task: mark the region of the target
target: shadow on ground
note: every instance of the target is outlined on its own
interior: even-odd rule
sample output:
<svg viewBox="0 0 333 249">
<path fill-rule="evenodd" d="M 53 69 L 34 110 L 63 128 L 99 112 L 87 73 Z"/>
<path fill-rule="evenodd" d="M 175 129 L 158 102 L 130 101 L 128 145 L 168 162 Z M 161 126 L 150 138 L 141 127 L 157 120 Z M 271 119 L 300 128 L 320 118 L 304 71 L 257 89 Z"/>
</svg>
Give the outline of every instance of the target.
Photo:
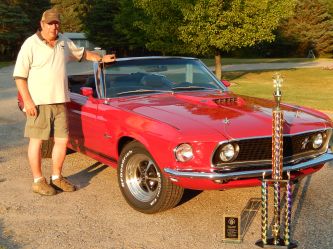
<svg viewBox="0 0 333 249">
<path fill-rule="evenodd" d="M 242 211 L 240 218 L 241 220 L 240 238 L 243 239 L 244 239 L 245 235 L 250 227 L 254 219 L 261 207 L 261 199 L 259 198 L 250 198 L 245 207 Z"/>
<path fill-rule="evenodd" d="M 294 71 L 297 69 L 259 69 L 261 70 L 243 71 L 228 71 L 223 73 L 223 78 L 229 81 L 236 80 L 248 74 L 260 74 L 263 72 L 272 72 L 272 74 L 273 74 L 280 71 L 286 71 L 286 70 L 290 71 Z"/>
<path fill-rule="evenodd" d="M 22 248 L 22 247 L 14 242 L 13 237 L 12 235 L 8 234 L 6 234 L 5 229 L 1 220 L 0 218 L 0 249 L 17 249 Z"/>
<path fill-rule="evenodd" d="M 71 180 L 73 180 L 73 182 L 77 182 L 77 187 L 80 189 L 85 187 L 89 185 L 92 178 L 94 177 L 104 170 L 110 166 L 103 165 L 103 164 L 99 162 L 97 162 L 79 172 L 68 177 Z"/>
<path fill-rule="evenodd" d="M 204 191 L 198 190 L 185 189 L 184 192 L 184 193 L 181 200 L 178 204 L 177 206 L 183 205 L 184 204 L 197 196 L 203 192 Z"/>
</svg>

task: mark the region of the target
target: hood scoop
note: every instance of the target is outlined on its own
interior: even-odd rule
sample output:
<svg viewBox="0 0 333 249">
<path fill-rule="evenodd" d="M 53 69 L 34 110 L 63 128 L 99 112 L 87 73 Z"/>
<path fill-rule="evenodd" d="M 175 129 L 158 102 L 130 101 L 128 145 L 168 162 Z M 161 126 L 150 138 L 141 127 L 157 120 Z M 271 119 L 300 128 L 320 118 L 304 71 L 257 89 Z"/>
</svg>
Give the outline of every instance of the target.
<svg viewBox="0 0 333 249">
<path fill-rule="evenodd" d="M 238 102 L 238 98 L 236 97 L 223 97 L 225 98 L 221 98 L 213 99 L 213 101 L 218 105 L 226 105 L 233 104 Z"/>
</svg>

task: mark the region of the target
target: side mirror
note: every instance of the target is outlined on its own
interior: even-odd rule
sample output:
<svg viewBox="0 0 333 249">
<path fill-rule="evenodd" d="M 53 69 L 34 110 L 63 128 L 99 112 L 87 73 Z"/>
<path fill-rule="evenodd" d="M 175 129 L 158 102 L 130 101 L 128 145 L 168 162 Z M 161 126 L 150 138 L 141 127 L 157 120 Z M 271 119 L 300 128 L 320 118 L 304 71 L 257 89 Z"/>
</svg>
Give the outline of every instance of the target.
<svg viewBox="0 0 333 249">
<path fill-rule="evenodd" d="M 231 85 L 231 83 L 229 81 L 225 80 L 221 80 L 221 82 L 225 85 L 223 86 L 230 87 Z"/>
<path fill-rule="evenodd" d="M 93 96 L 93 89 L 90 87 L 82 87 L 80 88 L 81 92 L 82 95 L 87 97 L 89 98 Z"/>
</svg>

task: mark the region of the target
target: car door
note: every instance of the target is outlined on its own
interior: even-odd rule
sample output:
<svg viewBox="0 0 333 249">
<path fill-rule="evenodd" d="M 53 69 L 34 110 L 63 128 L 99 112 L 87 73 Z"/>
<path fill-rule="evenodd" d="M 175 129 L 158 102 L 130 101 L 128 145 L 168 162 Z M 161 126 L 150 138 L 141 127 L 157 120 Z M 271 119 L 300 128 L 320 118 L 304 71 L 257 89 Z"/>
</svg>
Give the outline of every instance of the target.
<svg viewBox="0 0 333 249">
<path fill-rule="evenodd" d="M 94 144 L 97 142 L 95 137 L 99 135 L 97 133 L 101 132 L 97 124 L 96 118 L 99 104 L 97 99 L 87 97 L 77 93 L 71 93 L 71 100 L 68 104 L 69 127 L 70 141 L 71 145 L 75 148 L 79 148 L 83 153 L 86 150 L 94 150 Z"/>
<path fill-rule="evenodd" d="M 113 108 L 103 103 L 103 101 L 93 97 L 88 97 L 75 93 L 71 93 L 71 101 L 68 105 L 69 118 L 69 122 L 70 144 L 74 149 L 84 153 L 93 153 L 108 160 L 114 161 L 116 156 L 114 147 L 115 141 L 113 121 L 109 114 L 114 112 Z"/>
</svg>

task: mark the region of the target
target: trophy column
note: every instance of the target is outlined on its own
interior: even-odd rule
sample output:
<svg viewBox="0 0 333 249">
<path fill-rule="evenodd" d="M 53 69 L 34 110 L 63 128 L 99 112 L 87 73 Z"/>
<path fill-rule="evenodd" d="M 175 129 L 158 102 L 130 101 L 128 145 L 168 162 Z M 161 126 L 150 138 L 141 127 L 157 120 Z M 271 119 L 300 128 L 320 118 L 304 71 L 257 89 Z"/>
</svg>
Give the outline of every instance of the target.
<svg viewBox="0 0 333 249">
<path fill-rule="evenodd" d="M 272 147 L 272 175 L 274 190 L 274 212 L 272 232 L 273 236 L 273 244 L 276 245 L 280 244 L 280 227 L 281 207 L 280 203 L 281 198 L 280 194 L 281 194 L 281 186 L 280 180 L 282 180 L 283 168 L 282 170 L 283 164 L 283 113 L 280 109 L 280 105 L 281 91 L 275 91 L 275 98 L 278 98 L 276 107 L 273 112 Z"/>
<path fill-rule="evenodd" d="M 274 94 L 276 105 L 273 110 L 272 117 L 272 179 L 265 179 L 265 173 L 263 173 L 261 189 L 262 199 L 262 208 L 261 217 L 262 221 L 261 236 L 261 240 L 257 241 L 256 245 L 265 248 L 294 248 L 298 246 L 290 242 L 291 205 L 291 198 L 292 196 L 291 191 L 290 172 L 287 173 L 289 179 L 283 179 L 283 125 L 284 121 L 283 112 L 280 108 L 280 103 L 282 94 L 281 89 L 282 79 L 280 75 L 276 74 L 273 79 L 275 89 Z M 273 222 L 271 227 L 272 237 L 268 238 L 268 184 L 273 184 L 274 197 L 273 202 Z M 284 215 L 285 220 L 283 238 L 281 238 L 281 184 L 286 184 L 285 217 Z"/>
</svg>

